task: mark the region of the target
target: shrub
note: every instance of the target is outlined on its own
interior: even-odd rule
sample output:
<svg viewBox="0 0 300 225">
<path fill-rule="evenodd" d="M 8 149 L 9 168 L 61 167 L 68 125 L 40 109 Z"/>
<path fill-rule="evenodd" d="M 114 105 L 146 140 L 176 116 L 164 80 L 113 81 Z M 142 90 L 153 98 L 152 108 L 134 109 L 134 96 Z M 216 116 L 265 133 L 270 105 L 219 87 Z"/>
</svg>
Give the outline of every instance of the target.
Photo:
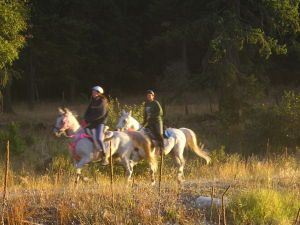
<svg viewBox="0 0 300 225">
<path fill-rule="evenodd" d="M 222 145 L 219 149 L 214 149 L 216 150 L 211 151 L 210 155 L 212 163 L 214 164 L 215 163 L 225 162 L 227 157 L 227 154 L 225 152 L 225 146 Z"/>
<path fill-rule="evenodd" d="M 110 98 L 109 101 L 109 114 L 108 123 L 107 123 L 110 128 L 110 129 L 114 129 L 116 125 L 121 114 L 121 111 L 124 110 L 128 112 L 130 111 L 132 112 L 132 116 L 140 122 L 142 122 L 143 118 L 143 111 L 144 103 L 143 103 L 139 105 L 134 104 L 132 105 L 121 105 L 117 98 L 115 99 Z"/>
<path fill-rule="evenodd" d="M 265 225 L 269 224 L 278 225 L 287 225 L 292 224 L 293 220 L 297 214 L 297 210 L 300 206 L 300 202 L 294 195 L 293 199 L 291 194 L 282 194 L 273 190 L 261 189 L 263 190 L 249 190 L 241 193 L 233 197 L 233 198 L 229 205 L 229 208 L 232 214 L 232 219 L 234 222 L 234 224 L 253 225 Z"/>
<path fill-rule="evenodd" d="M 273 146 L 271 150 L 274 152 L 280 150 L 286 146 L 290 147 L 295 148 L 300 145 L 300 135 L 299 131 L 300 123 L 300 94 L 297 94 L 291 91 L 285 92 L 279 105 L 270 107 L 264 106 L 258 106 L 248 111 L 248 112 L 244 119 L 244 132 L 243 136 L 244 142 L 251 152 L 258 153 L 262 148 L 266 149 L 267 141 Z"/>
<path fill-rule="evenodd" d="M 0 148 L 2 152 L 6 151 L 6 147 L 4 147 L 9 139 L 10 145 L 10 152 L 12 152 L 14 154 L 21 154 L 23 151 L 24 146 L 24 142 L 20 134 L 19 125 L 18 123 L 13 122 L 9 124 L 5 130 L 0 130 L 0 138 L 1 148 Z"/>
<path fill-rule="evenodd" d="M 71 161 L 67 158 L 63 156 L 56 156 L 58 157 L 54 157 L 54 159 L 53 159 L 49 169 L 49 172 L 54 174 L 59 172 L 70 173 L 74 172 L 74 166 Z"/>
</svg>

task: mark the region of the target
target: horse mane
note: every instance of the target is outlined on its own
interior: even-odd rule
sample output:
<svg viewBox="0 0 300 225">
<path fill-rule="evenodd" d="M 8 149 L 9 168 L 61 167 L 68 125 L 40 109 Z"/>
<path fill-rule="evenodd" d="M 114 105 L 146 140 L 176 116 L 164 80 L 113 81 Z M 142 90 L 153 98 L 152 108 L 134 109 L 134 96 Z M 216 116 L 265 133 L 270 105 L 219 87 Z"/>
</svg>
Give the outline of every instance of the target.
<svg viewBox="0 0 300 225">
<path fill-rule="evenodd" d="M 130 131 L 126 132 L 131 138 L 135 144 L 137 146 L 143 149 L 145 152 L 146 159 L 147 159 L 153 171 L 156 171 L 157 169 L 157 162 L 155 154 L 151 149 L 151 144 L 148 138 L 145 137 L 141 132 L 135 131 Z"/>
<path fill-rule="evenodd" d="M 64 108 L 64 109 L 66 113 L 70 113 L 72 115 L 76 118 L 78 117 L 78 114 L 73 110 L 67 109 L 69 108 Z"/>
</svg>

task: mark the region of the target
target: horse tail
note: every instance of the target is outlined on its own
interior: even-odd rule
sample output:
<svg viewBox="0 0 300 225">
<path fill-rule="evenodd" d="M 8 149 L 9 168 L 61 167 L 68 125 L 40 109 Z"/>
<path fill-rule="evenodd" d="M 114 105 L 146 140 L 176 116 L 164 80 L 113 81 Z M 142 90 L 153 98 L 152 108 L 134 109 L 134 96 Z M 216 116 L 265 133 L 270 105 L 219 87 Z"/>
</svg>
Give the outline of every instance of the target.
<svg viewBox="0 0 300 225">
<path fill-rule="evenodd" d="M 198 146 L 197 141 L 196 135 L 191 129 L 185 128 L 180 128 L 180 129 L 184 134 L 186 138 L 186 147 L 190 148 L 192 150 L 200 157 L 206 160 L 206 163 L 209 164 L 211 160 L 211 159 L 208 154 L 208 153 L 203 150 L 204 146 L 205 145 L 201 145 L 201 147 Z"/>
<path fill-rule="evenodd" d="M 149 164 L 152 171 L 155 172 L 157 171 L 157 161 L 155 153 L 151 148 L 151 144 L 147 137 L 140 132 L 135 131 L 131 131 L 127 133 L 129 134 L 129 135 L 133 141 L 136 148 L 137 147 L 139 149 L 143 149 L 145 154 L 145 157 Z"/>
</svg>

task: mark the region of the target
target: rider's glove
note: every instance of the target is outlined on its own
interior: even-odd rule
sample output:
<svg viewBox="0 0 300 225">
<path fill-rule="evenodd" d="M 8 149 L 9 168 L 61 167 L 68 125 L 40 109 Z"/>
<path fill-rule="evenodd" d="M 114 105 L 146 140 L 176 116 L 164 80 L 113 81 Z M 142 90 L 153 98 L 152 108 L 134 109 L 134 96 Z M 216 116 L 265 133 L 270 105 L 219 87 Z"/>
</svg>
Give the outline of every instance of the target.
<svg viewBox="0 0 300 225">
<path fill-rule="evenodd" d="M 80 125 L 84 128 L 86 128 L 88 126 L 88 122 L 87 124 L 86 120 L 82 120 L 80 123 Z"/>
</svg>

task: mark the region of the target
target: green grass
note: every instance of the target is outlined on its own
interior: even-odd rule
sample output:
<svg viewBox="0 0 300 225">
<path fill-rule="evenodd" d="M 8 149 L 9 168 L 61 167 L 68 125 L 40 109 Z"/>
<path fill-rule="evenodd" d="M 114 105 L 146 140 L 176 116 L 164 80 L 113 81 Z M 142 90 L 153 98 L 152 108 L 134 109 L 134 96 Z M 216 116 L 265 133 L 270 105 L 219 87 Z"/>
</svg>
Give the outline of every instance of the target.
<svg viewBox="0 0 300 225">
<path fill-rule="evenodd" d="M 292 193 L 280 192 L 275 190 L 265 189 L 255 189 L 253 190 L 247 190 L 240 193 L 232 197 L 231 202 L 229 207 L 232 213 L 232 217 L 235 224 L 252 225 L 291 225 L 294 223 L 297 213 L 297 212 L 300 207 L 300 198 L 299 194 Z"/>
</svg>

